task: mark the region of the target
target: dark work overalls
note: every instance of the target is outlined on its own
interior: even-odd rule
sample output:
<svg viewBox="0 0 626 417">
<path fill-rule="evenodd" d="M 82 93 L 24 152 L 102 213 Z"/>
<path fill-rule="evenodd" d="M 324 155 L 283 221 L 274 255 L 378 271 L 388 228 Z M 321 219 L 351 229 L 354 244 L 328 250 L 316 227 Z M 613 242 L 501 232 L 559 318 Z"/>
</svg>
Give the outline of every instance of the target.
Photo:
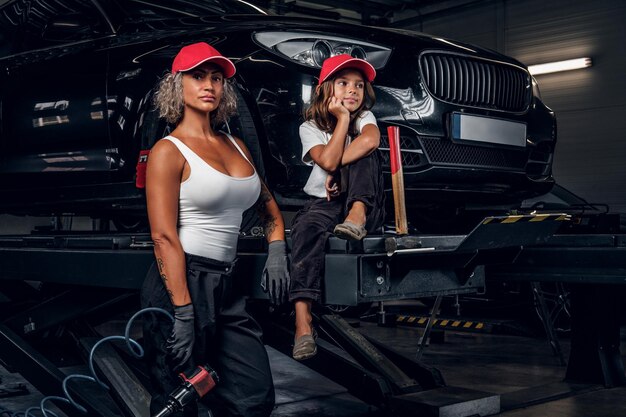
<svg viewBox="0 0 626 417">
<path fill-rule="evenodd" d="M 342 183 L 347 182 L 347 190 L 341 194 L 339 198 L 329 201 L 325 198 L 313 198 L 307 202 L 294 218 L 291 229 L 292 248 L 291 253 L 291 264 L 290 301 L 304 299 L 319 301 L 321 293 L 321 279 L 324 275 L 325 249 L 328 239 L 333 233 L 335 225 L 342 222 L 347 214 L 348 209 L 354 201 L 362 201 L 367 208 L 367 222 L 365 226 L 368 233 L 380 233 L 385 218 L 384 195 L 384 188 L 380 152 L 375 151 L 369 155 L 342 169 Z"/>
<path fill-rule="evenodd" d="M 247 314 L 245 298 L 236 290 L 242 287 L 233 271 L 235 263 L 217 261 L 199 256 L 186 254 L 187 283 L 194 308 L 196 333 L 192 357 L 181 369 L 171 370 L 165 346 L 172 329 L 172 322 L 166 315 L 159 313 L 147 313 L 144 317 L 144 340 L 147 362 L 150 366 L 151 379 L 153 386 L 151 408 L 151 415 L 162 408 L 169 394 L 182 382 L 176 374 L 184 370 L 186 374 L 198 365 L 207 364 L 217 371 L 219 378 L 217 386 L 202 400 L 211 410 L 215 416 L 229 415 L 236 416 L 269 416 L 273 408 L 275 399 L 273 383 L 267 353 L 262 342 L 260 326 Z M 141 292 L 141 307 L 160 307 L 173 314 L 173 307 L 154 263 L 145 279 Z M 191 406 L 178 416 L 198 416 L 197 406 Z"/>
</svg>

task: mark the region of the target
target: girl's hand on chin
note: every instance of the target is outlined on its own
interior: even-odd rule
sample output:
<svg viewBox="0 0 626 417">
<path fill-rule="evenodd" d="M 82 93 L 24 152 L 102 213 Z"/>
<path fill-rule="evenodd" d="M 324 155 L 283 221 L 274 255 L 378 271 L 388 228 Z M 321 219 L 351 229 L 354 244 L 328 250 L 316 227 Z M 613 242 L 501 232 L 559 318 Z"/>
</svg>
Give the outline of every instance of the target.
<svg viewBox="0 0 626 417">
<path fill-rule="evenodd" d="M 334 115 L 337 118 L 341 117 L 342 115 L 349 116 L 350 114 L 349 110 L 343 105 L 342 100 L 339 99 L 333 96 L 329 101 L 329 105 L 328 109 L 330 113 Z"/>
</svg>

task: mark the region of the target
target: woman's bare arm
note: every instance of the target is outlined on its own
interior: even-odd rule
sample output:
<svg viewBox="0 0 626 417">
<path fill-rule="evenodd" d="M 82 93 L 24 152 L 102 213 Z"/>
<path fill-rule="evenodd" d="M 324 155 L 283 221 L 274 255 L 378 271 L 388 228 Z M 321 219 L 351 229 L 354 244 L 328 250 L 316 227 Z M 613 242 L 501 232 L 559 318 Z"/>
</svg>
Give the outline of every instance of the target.
<svg viewBox="0 0 626 417">
<path fill-rule="evenodd" d="M 148 215 L 156 260 L 160 275 L 165 285 L 171 301 L 174 306 L 181 306 L 191 303 L 186 278 L 185 256 L 177 232 L 177 225 L 180 183 L 185 160 L 172 142 L 166 140 L 158 141 L 153 148 L 148 159 L 146 178 L 146 190 Z"/>
</svg>

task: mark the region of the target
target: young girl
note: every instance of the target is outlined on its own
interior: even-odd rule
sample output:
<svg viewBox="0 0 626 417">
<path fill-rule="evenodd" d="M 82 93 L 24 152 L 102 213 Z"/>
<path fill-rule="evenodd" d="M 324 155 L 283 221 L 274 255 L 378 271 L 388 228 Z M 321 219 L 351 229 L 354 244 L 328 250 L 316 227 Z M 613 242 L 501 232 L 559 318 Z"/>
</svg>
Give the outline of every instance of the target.
<svg viewBox="0 0 626 417">
<path fill-rule="evenodd" d="M 218 386 L 204 399 L 217 414 L 264 417 L 270 415 L 274 404 L 274 388 L 267 354 L 261 339 L 261 329 L 246 311 L 245 299 L 238 289 L 235 258 L 243 211 L 255 204 L 264 220 L 269 249 L 266 278 L 272 283 L 288 280 L 283 220 L 276 203 L 255 170 L 250 153 L 242 141 L 215 129 L 216 125 L 225 121 L 236 111 L 236 95 L 227 79 L 233 77 L 236 70 L 233 63 L 208 44 L 200 42 L 183 47 L 174 59 L 171 72 L 162 79 L 156 94 L 156 103 L 161 116 L 177 126 L 171 135 L 158 141 L 152 149 L 148 162 L 146 184 L 148 213 L 156 261 L 145 279 L 141 293 L 142 307 L 161 307 L 173 313 L 174 324 L 163 315 L 147 316 L 144 325 L 145 348 L 153 385 L 151 415 L 162 409 L 170 392 L 180 384 L 177 372 L 188 372 L 205 363 L 215 368 L 220 378 Z M 193 404 L 185 411 L 184 416 L 199 415 Z"/>
<path fill-rule="evenodd" d="M 379 229 L 384 221 L 384 203 L 383 182 L 379 155 L 376 151 L 379 145 L 380 133 L 374 116 L 369 110 L 376 100 L 371 84 L 375 77 L 375 69 L 366 61 L 344 54 L 329 58 L 323 62 L 318 84 L 310 106 L 306 112 L 306 120 L 300 127 L 300 137 L 303 145 L 302 160 L 313 168 L 304 190 L 311 198 L 295 217 L 292 226 L 292 260 L 290 298 L 295 304 L 296 328 L 293 357 L 299 361 L 316 355 L 315 333 L 312 325 L 311 304 L 320 299 L 320 282 L 324 274 L 325 244 L 332 233 L 341 238 L 359 240 L 369 233 Z"/>
</svg>

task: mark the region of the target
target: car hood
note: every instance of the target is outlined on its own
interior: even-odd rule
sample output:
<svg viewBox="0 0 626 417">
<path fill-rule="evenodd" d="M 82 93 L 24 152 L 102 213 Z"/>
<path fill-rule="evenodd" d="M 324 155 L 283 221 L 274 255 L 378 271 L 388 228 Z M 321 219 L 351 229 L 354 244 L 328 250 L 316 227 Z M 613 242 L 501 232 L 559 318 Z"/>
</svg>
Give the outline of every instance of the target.
<svg viewBox="0 0 626 417">
<path fill-rule="evenodd" d="M 339 26 L 336 21 L 313 18 L 290 17 L 267 15 L 229 15 L 224 16 L 194 17 L 154 21 L 122 26 L 120 33 L 153 33 L 161 31 L 170 35 L 174 32 L 187 36 L 202 33 L 213 32 L 218 29 L 222 33 L 248 31 L 252 33 L 262 31 L 280 31 L 323 32 L 327 34 L 351 37 L 360 40 L 373 42 L 385 45 L 392 49 L 403 48 L 415 49 L 417 53 L 424 50 L 439 50 L 458 53 L 465 55 L 497 60 L 525 67 L 521 62 L 492 50 L 471 45 L 461 42 L 427 34 L 408 30 L 358 25 L 341 22 Z"/>
</svg>

